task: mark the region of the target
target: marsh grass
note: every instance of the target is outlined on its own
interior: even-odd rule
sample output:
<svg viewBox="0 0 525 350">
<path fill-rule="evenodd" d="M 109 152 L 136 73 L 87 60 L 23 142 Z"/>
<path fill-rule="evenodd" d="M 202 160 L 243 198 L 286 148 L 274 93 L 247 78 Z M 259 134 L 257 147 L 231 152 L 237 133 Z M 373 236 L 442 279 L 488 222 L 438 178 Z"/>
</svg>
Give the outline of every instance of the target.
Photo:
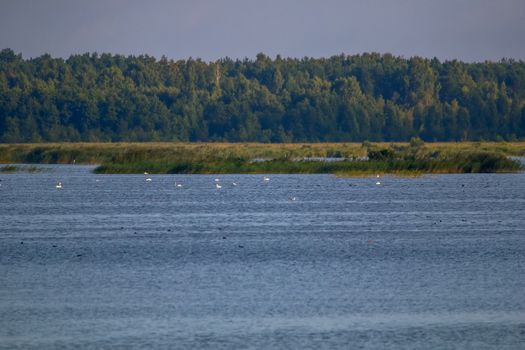
<svg viewBox="0 0 525 350">
<path fill-rule="evenodd" d="M 179 173 L 184 174 L 207 173 L 330 173 L 348 175 L 363 175 L 379 173 L 414 175 L 428 173 L 511 172 L 521 170 L 518 162 L 508 159 L 508 156 L 525 156 L 525 142 L 471 142 L 449 143 L 424 143 L 419 140 L 413 140 L 409 143 L 325 143 L 291 144 L 225 143 L 61 143 L 39 144 L 0 144 L 0 163 L 20 163 L 101 164 L 95 171 L 101 173 Z M 345 160 L 332 162 L 307 160 L 312 157 L 327 158 L 340 158 Z"/>
<path fill-rule="evenodd" d="M 34 166 L 23 166 L 17 165 L 19 166 L 11 165 L 0 166 L 0 172 L 6 173 L 23 172 L 29 172 L 33 173 L 36 172 L 40 172 L 44 169 Z"/>
<path fill-rule="evenodd" d="M 6 166 L 0 167 L 0 172 L 16 172 L 18 169 L 18 167 L 12 165 L 8 165 Z"/>
</svg>

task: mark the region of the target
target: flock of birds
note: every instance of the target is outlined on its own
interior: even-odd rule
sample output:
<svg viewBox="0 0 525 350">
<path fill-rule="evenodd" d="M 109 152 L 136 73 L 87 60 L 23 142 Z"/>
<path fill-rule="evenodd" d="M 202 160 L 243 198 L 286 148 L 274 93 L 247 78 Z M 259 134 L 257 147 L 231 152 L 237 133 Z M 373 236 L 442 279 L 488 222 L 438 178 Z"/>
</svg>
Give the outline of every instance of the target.
<svg viewBox="0 0 525 350">
<path fill-rule="evenodd" d="M 219 177 L 214 179 L 215 184 L 215 188 L 218 190 L 222 189 L 223 185 L 221 185 Z M 61 183 L 60 181 L 54 186 L 58 189 L 63 189 L 62 181 Z M 175 187 L 179 188 L 183 188 L 183 184 L 179 182 L 175 182 Z M 263 182 L 268 183 L 270 180 L 270 178 L 266 176 L 263 177 Z M 379 174 L 375 176 L 379 179 L 376 181 L 376 185 L 381 185 L 381 183 L 379 180 L 380 176 Z M 144 180 L 147 182 L 152 182 L 152 177 L 148 177 Z M 296 197 L 295 197 L 288 198 L 292 201 L 296 201 L 297 199 Z M 231 182 L 232 186 L 237 186 L 237 182 Z M 149 175 L 149 173 L 144 171 L 144 175 Z"/>
<path fill-rule="evenodd" d="M 215 188 L 218 190 L 222 189 L 223 186 L 221 185 L 219 177 L 214 179 L 215 183 Z M 61 181 L 60 181 L 54 186 L 59 190 L 63 189 L 63 186 Z M 175 182 L 175 187 L 179 188 L 183 188 L 183 184 L 179 182 Z M 263 182 L 268 183 L 270 180 L 270 178 L 266 176 L 263 177 Z M 379 180 L 380 176 L 379 173 L 376 177 L 378 178 L 376 185 L 381 185 L 381 183 Z M 152 178 L 148 177 L 144 180 L 147 182 L 152 182 Z M 290 197 L 289 200 L 292 201 L 296 201 L 298 197 Z M 231 182 L 232 186 L 237 186 L 237 182 Z M 149 175 L 149 173 L 144 171 L 144 175 Z M 96 182 L 100 181 L 97 178 Z M 0 185 L 1 187 L 1 182 Z"/>
<path fill-rule="evenodd" d="M 216 178 L 214 179 L 215 183 L 215 187 L 216 189 L 220 189 L 223 187 L 220 183 L 220 179 L 218 178 Z M 184 187 L 183 186 L 182 183 L 176 182 L 175 183 L 175 187 L 180 188 Z M 270 180 L 270 178 L 266 176 L 264 176 L 263 179 L 264 182 L 269 182 Z M 151 182 L 153 180 L 149 177 L 148 177 L 144 180 L 147 182 Z M 237 184 L 236 182 L 232 182 L 232 186 L 237 186 Z M 144 175 L 149 175 L 149 173 L 148 172 L 144 172 Z"/>
<path fill-rule="evenodd" d="M 221 189 L 222 185 L 220 184 L 220 180 L 219 178 L 215 178 L 215 185 L 216 189 Z M 59 181 L 56 185 L 55 187 L 58 189 L 63 189 L 62 182 Z M 183 187 L 182 183 L 176 182 L 175 183 L 175 187 L 179 188 Z M 263 180 L 265 182 L 269 182 L 270 178 L 264 175 Z M 152 182 L 152 178 L 148 177 L 144 180 L 147 182 Z M 237 182 L 232 182 L 232 186 L 237 186 Z M 144 171 L 144 175 L 149 175 L 149 173 Z"/>
</svg>

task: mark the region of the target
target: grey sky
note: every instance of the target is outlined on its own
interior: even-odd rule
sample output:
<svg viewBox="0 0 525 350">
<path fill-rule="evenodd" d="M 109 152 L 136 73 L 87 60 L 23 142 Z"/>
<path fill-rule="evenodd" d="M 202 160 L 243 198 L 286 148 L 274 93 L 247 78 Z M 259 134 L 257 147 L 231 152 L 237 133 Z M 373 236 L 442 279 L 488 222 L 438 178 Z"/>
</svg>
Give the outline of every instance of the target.
<svg viewBox="0 0 525 350">
<path fill-rule="evenodd" d="M 70 54 L 96 51 L 126 54 L 149 54 L 177 59 L 191 57 L 212 60 L 227 56 L 234 58 L 254 57 L 260 51 L 272 56 L 279 54 L 287 57 L 326 56 L 342 53 L 387 52 L 408 57 L 414 55 L 471 61 L 495 60 L 505 57 L 525 60 L 525 0 L 248 0 L 0 0 L 0 48 L 11 48 L 27 57 L 34 57 L 46 53 L 67 58 Z"/>
</svg>

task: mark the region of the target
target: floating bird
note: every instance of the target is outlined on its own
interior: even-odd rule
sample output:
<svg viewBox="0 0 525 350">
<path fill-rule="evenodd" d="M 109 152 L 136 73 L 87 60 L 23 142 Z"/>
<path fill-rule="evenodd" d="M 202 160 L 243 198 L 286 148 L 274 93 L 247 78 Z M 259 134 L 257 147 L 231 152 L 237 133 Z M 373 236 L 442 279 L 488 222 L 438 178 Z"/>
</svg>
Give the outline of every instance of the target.
<svg viewBox="0 0 525 350">
<path fill-rule="evenodd" d="M 380 175 L 378 174 L 375 176 L 378 178 L 380 178 Z"/>
<path fill-rule="evenodd" d="M 216 179 L 213 181 L 218 182 L 221 180 L 219 178 L 214 178 Z"/>
<path fill-rule="evenodd" d="M 217 183 L 216 185 L 215 183 L 215 185 L 217 189 L 221 189 L 223 187 L 221 185 Z"/>
<path fill-rule="evenodd" d="M 376 185 L 380 185 L 382 184 L 378 181 L 377 180 Z"/>
<path fill-rule="evenodd" d="M 153 180 L 150 178 L 146 178 L 145 182 L 146 180 L 146 182 L 150 182 Z"/>
<path fill-rule="evenodd" d="M 291 196 L 290 201 L 295 201 L 298 199 L 296 197 L 292 197 Z"/>
<path fill-rule="evenodd" d="M 63 183 L 59 182 L 58 183 L 56 186 L 57 189 L 62 189 L 62 184 Z"/>
<path fill-rule="evenodd" d="M 265 181 L 269 181 L 270 179 L 270 178 L 265 176 L 263 179 Z"/>
<path fill-rule="evenodd" d="M 148 172 L 144 172 L 144 175 L 148 175 L 149 173 Z"/>
<path fill-rule="evenodd" d="M 182 184 L 178 183 L 176 183 L 176 187 L 181 188 L 182 186 Z"/>
<path fill-rule="evenodd" d="M 234 182 L 232 182 L 233 187 L 234 186 L 236 186 L 238 185 Z"/>
</svg>

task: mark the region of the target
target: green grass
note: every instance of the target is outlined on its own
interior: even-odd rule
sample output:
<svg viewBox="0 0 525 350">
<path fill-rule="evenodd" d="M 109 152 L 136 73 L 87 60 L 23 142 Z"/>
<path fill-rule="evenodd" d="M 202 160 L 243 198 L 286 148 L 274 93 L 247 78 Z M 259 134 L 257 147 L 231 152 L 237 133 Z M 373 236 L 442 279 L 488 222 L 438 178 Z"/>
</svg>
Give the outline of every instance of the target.
<svg viewBox="0 0 525 350">
<path fill-rule="evenodd" d="M 434 159 L 406 159 L 402 158 L 381 160 L 328 162 L 314 161 L 293 161 L 280 159 L 258 163 L 254 163 L 243 161 L 220 161 L 204 163 L 200 162 L 167 162 L 157 163 L 152 161 L 146 162 L 124 163 L 113 163 L 103 164 L 94 171 L 98 173 L 140 173 L 144 172 L 157 173 L 200 174 L 243 173 L 327 173 L 353 175 L 362 175 L 380 173 L 405 174 L 409 175 L 429 173 L 453 173 L 512 172 L 521 170 L 519 164 L 501 155 L 483 152 L 484 153 L 460 154 Z"/>
<path fill-rule="evenodd" d="M 23 172 L 38 172 L 42 171 L 42 169 L 38 167 L 34 166 L 21 166 L 8 165 L 0 167 L 0 172 L 6 173 Z"/>
<path fill-rule="evenodd" d="M 507 172 L 515 172 L 521 169 L 520 164 L 507 158 L 510 156 L 525 156 L 525 142 L 471 142 L 449 143 L 423 143 L 417 139 L 409 143 L 327 143 L 293 144 L 221 143 L 61 143 L 39 144 L 0 144 L 0 163 L 20 163 L 101 164 L 95 171 L 101 173 L 183 173 L 187 174 L 206 173 L 330 173 L 348 175 L 364 175 L 378 173 L 387 173 L 409 175 L 432 173 Z M 309 157 L 343 157 L 351 160 L 333 162 L 302 160 Z M 364 161 L 357 158 L 369 156 L 370 160 Z M 267 161 L 253 161 L 262 159 Z"/>
<path fill-rule="evenodd" d="M 6 166 L 0 167 L 0 172 L 16 172 L 18 169 L 18 167 L 11 165 Z"/>
</svg>

